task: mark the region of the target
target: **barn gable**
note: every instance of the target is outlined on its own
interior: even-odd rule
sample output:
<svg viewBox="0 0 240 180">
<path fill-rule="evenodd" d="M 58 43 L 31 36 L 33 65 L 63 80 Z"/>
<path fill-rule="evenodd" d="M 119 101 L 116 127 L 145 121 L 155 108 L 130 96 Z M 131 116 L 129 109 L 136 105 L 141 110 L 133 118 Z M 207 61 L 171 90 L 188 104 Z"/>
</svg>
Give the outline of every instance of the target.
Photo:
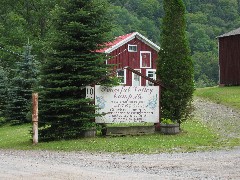
<svg viewBox="0 0 240 180">
<path fill-rule="evenodd" d="M 114 38 L 116 39 L 112 42 L 106 43 L 106 48 L 100 50 L 97 52 L 102 52 L 109 53 L 115 50 L 123 45 L 127 43 L 135 38 L 139 39 L 140 40 L 149 46 L 157 51 L 161 50 L 160 49 L 160 47 L 139 33 L 138 32 L 135 32 L 131 33 Z"/>
</svg>

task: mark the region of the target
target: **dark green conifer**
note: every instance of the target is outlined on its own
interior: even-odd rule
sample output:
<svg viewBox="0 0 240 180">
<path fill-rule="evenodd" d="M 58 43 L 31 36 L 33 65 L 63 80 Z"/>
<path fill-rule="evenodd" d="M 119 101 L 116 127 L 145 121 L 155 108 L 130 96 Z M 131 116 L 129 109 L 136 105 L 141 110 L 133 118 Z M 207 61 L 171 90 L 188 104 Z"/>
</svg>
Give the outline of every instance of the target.
<svg viewBox="0 0 240 180">
<path fill-rule="evenodd" d="M 4 70 L 3 67 L 0 66 L 0 118 L 3 117 L 5 117 L 6 113 L 7 102 L 8 92 L 8 79 L 7 74 Z M 1 120 L 0 123 L 1 125 Z"/>
<path fill-rule="evenodd" d="M 161 42 L 161 49 L 159 52 L 158 66 L 157 73 L 159 77 L 162 81 L 166 88 L 163 90 L 161 103 L 162 107 L 162 118 L 169 118 L 174 121 L 181 122 L 189 113 L 189 109 L 192 98 L 194 88 L 193 79 L 193 66 L 190 54 L 190 50 L 186 34 L 185 6 L 182 0 L 164 0 L 164 7 L 165 15 L 163 19 L 162 27 Z"/>
<path fill-rule="evenodd" d="M 85 86 L 96 82 L 108 73 L 108 68 L 105 63 L 106 58 L 105 54 L 96 53 L 97 50 L 103 47 L 99 46 L 110 40 L 111 22 L 108 12 L 108 8 L 109 4 L 104 0 L 72 0 L 67 2 L 65 6 L 61 10 L 57 19 L 56 28 L 57 35 L 54 39 L 53 45 L 54 53 L 50 55 L 43 67 L 41 84 L 43 88 L 42 92 L 40 94 L 40 125 L 42 129 L 38 132 L 42 140 L 50 140 L 76 138 L 80 136 L 83 130 L 84 130 L 89 126 L 96 115 L 95 112 L 95 107 L 90 104 L 90 100 L 85 98 Z"/>
</svg>

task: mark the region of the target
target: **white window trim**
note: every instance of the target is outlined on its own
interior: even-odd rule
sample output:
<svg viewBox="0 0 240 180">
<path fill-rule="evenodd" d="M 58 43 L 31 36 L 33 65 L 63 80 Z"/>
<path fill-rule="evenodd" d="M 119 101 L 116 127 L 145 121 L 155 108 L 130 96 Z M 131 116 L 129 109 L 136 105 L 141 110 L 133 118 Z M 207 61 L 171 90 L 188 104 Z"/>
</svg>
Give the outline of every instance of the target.
<svg viewBox="0 0 240 180">
<path fill-rule="evenodd" d="M 148 76 L 148 72 L 150 71 L 155 72 L 155 78 L 152 79 L 156 80 L 156 69 L 147 69 L 146 72 L 146 76 Z M 149 86 L 149 82 L 150 81 L 146 80 L 146 86 Z"/>
<path fill-rule="evenodd" d="M 128 52 L 137 52 L 137 45 L 128 44 Z M 129 49 L 130 46 L 132 46 L 136 47 L 136 51 L 132 50 Z"/>
<path fill-rule="evenodd" d="M 151 51 L 140 51 L 140 68 L 150 68 L 152 67 L 152 58 Z M 142 66 L 142 53 L 149 53 L 150 55 L 150 66 L 148 67 L 147 66 L 145 67 Z"/>
<path fill-rule="evenodd" d="M 133 84 L 134 80 L 134 74 L 136 74 L 132 72 L 132 87 L 134 83 Z M 141 76 L 139 76 L 140 80 L 139 78 L 140 84 L 139 86 L 142 86 L 141 80 Z M 140 72 L 141 74 L 141 69 L 133 69 Z"/>
<path fill-rule="evenodd" d="M 126 69 L 122 69 L 124 70 L 124 83 L 120 83 L 121 85 L 125 85 L 126 83 Z M 117 71 L 119 70 L 123 70 L 121 69 L 117 69 Z M 119 77 L 118 74 L 117 72 L 117 77 Z"/>
</svg>

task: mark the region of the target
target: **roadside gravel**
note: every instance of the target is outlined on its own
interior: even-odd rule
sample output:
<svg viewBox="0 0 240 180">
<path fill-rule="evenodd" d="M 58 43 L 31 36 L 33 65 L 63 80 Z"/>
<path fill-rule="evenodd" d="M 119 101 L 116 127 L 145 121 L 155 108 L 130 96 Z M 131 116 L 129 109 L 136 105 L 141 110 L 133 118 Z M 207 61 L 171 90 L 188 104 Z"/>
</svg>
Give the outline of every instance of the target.
<svg viewBox="0 0 240 180">
<path fill-rule="evenodd" d="M 182 153 L 166 153 L 146 155 L 142 154 L 126 155 L 114 153 L 97 153 L 75 152 L 30 151 L 0 150 L 0 180 L 17 180 L 24 179 L 39 180 L 56 180 L 60 179 L 69 180 L 73 180 L 77 179 L 84 180 L 123 180 L 138 180 L 181 179 L 196 179 L 219 180 L 240 180 L 240 147 L 230 150 L 225 150 L 206 152 Z M 240 117 L 238 113 L 226 107 L 198 99 L 196 99 L 194 103 L 196 107 L 195 113 L 196 117 L 213 127 L 225 137 L 239 136 L 239 125 L 237 129 L 234 126 L 239 124 Z M 227 125 L 231 130 L 230 134 L 227 129 L 222 129 Z"/>
<path fill-rule="evenodd" d="M 222 138 L 226 138 L 226 139 L 234 137 L 239 137 L 240 139 L 240 112 L 236 110 L 220 104 L 218 104 L 198 98 L 195 98 L 193 104 L 195 108 L 194 113 L 194 115 L 196 119 L 201 121 L 205 124 L 209 126 L 219 134 Z"/>
<path fill-rule="evenodd" d="M 109 154 L 93 154 L 82 152 L 73 152 L 69 153 L 44 151 L 12 151 L 0 150 L 0 179 L 5 180 L 34 179 L 32 180 L 53 179 L 70 179 L 91 180 L 95 179 L 102 180 L 138 180 L 181 179 L 201 179 L 222 180 L 229 179 L 236 180 L 240 179 L 240 147 L 229 151 L 197 152 L 193 153 L 154 154 L 150 155 L 137 154 L 133 155 Z"/>
</svg>

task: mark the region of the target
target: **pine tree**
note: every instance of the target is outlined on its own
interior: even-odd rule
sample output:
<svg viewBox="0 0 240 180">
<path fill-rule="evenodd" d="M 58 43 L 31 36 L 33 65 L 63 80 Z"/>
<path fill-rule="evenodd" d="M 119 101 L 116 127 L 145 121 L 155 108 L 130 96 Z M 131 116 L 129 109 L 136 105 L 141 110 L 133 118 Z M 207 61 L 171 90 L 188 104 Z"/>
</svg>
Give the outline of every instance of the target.
<svg viewBox="0 0 240 180">
<path fill-rule="evenodd" d="M 0 118 L 3 117 L 5 117 L 6 113 L 7 102 L 8 90 L 8 79 L 7 74 L 1 66 L 0 67 Z M 0 123 L 1 125 L 1 121 Z"/>
<path fill-rule="evenodd" d="M 161 49 L 159 52 L 158 66 L 157 73 L 159 77 L 162 81 L 166 88 L 163 90 L 161 103 L 162 107 L 162 118 L 169 118 L 174 121 L 180 122 L 186 118 L 189 113 L 189 109 L 191 102 L 194 88 L 193 79 L 193 67 L 190 52 L 189 46 L 186 33 L 185 7 L 182 0 L 164 0 L 164 7 L 165 15 L 163 19 L 162 27 L 161 42 Z"/>
<path fill-rule="evenodd" d="M 28 43 L 24 48 L 24 52 L 21 57 L 22 57 L 22 61 L 18 62 L 17 64 L 17 68 L 15 71 L 15 76 L 11 81 L 11 83 L 8 95 L 8 105 L 7 112 L 9 121 L 13 124 L 20 124 L 29 122 L 31 118 L 30 119 L 31 113 L 31 99 L 33 90 L 37 87 L 38 80 L 37 75 L 38 77 L 38 64 L 33 55 L 31 55 L 31 51 L 32 47 Z"/>
<path fill-rule="evenodd" d="M 85 86 L 90 84 L 105 76 L 108 71 L 108 67 L 105 65 L 106 55 L 98 53 L 95 51 L 103 47 L 99 46 L 110 40 L 111 22 L 108 15 L 108 8 L 109 4 L 104 0 L 71 0 L 61 10 L 56 25 L 56 30 L 57 34 L 54 39 L 53 46 L 55 53 L 49 55 L 49 57 L 42 69 L 42 76 L 41 84 L 43 88 L 40 94 L 40 127 L 43 128 L 39 131 L 40 139 L 45 140 L 51 140 L 75 138 L 79 137 L 82 131 L 87 128 L 88 125 L 92 125 L 91 121 L 96 116 L 95 111 L 95 107 L 91 105 L 89 99 L 85 99 Z"/>
</svg>

